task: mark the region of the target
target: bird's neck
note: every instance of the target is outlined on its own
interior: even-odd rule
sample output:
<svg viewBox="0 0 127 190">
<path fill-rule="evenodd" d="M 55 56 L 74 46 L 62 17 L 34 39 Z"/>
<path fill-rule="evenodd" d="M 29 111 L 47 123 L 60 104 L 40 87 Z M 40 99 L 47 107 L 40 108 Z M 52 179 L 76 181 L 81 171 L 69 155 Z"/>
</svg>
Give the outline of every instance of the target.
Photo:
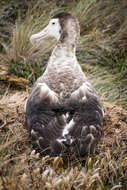
<svg viewBox="0 0 127 190">
<path fill-rule="evenodd" d="M 51 56 L 51 60 L 50 61 L 52 62 L 59 59 L 65 59 L 63 58 L 68 59 L 72 59 L 76 58 L 75 52 L 76 48 L 76 47 L 75 43 L 71 43 L 67 42 L 69 43 L 65 42 L 67 43 L 62 43 L 58 41 L 53 51 Z"/>
</svg>

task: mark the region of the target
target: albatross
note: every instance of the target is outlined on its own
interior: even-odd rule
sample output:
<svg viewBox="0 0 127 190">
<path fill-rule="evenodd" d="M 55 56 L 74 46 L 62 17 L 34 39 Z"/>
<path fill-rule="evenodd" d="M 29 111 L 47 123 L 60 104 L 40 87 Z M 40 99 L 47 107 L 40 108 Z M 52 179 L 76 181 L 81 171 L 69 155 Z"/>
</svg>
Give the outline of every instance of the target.
<svg viewBox="0 0 127 190">
<path fill-rule="evenodd" d="M 104 116 L 102 106 L 100 102 L 99 98 L 95 90 L 87 78 L 81 68 L 77 60 L 76 55 L 76 44 L 80 36 L 80 29 L 78 20 L 69 13 L 60 13 L 52 17 L 47 26 L 43 30 L 36 34 L 33 34 L 30 38 L 30 40 L 33 45 L 37 43 L 41 40 L 48 37 L 52 37 L 56 38 L 56 45 L 49 59 L 45 72 L 38 78 L 33 87 L 26 101 L 24 108 L 25 116 L 25 120 L 26 126 L 30 136 L 33 147 L 36 151 L 41 153 L 44 157 L 45 155 L 56 156 L 64 154 L 66 149 L 76 156 L 86 156 L 90 153 L 94 153 L 93 152 L 96 146 L 102 135 L 103 127 L 103 118 Z"/>
</svg>

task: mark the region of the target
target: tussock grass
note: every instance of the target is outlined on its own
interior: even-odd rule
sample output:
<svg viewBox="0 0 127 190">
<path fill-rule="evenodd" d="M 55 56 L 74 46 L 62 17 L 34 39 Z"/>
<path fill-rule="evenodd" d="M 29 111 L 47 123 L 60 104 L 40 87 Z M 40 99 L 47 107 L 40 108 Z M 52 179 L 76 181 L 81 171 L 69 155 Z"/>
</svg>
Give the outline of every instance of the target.
<svg viewBox="0 0 127 190">
<path fill-rule="evenodd" d="M 9 72 L 14 74 L 20 77 L 24 77 L 27 79 L 31 79 L 32 83 L 34 81 L 40 76 L 44 69 L 43 67 L 45 64 L 45 58 L 47 61 L 47 57 L 45 55 L 48 51 L 49 53 L 54 41 L 52 38 L 50 41 L 44 41 L 42 45 L 41 42 L 35 46 L 33 46 L 30 42 L 29 38 L 32 34 L 42 30 L 47 23 L 47 17 L 49 18 L 50 9 L 46 5 L 44 6 L 40 6 L 41 3 L 38 2 L 34 7 L 27 11 L 27 13 L 24 19 L 21 19 L 21 18 L 20 14 L 12 30 L 11 43 L 9 44 L 1 43 L 4 48 L 5 53 L 0 55 L 1 60 L 1 64 L 8 64 L 9 66 Z M 42 11 L 42 8 L 46 10 Z M 42 58 L 43 56 L 43 60 L 42 62 Z M 35 74 L 38 73 L 38 75 Z"/>
<path fill-rule="evenodd" d="M 19 91 L 10 89 L 10 85 L 5 88 L 4 83 L 0 85 L 1 90 L 0 109 L 0 190 L 8 189 L 13 190 L 27 190 L 31 189 L 58 190 L 75 190 L 79 189 L 94 190 L 111 190 L 116 189 L 123 190 L 127 190 L 127 116 L 127 112 L 120 107 L 112 103 L 113 102 L 127 108 L 127 62 L 126 58 L 127 42 L 126 36 L 127 28 L 126 20 L 127 12 L 127 4 L 126 0 L 118 1 L 114 0 L 110 1 L 94 0 L 73 0 L 68 2 L 68 0 L 60 1 L 47 1 L 38 1 L 34 6 L 30 6 L 23 18 L 19 15 L 15 24 L 12 28 L 10 43 L 4 42 L 2 39 L 1 43 L 4 50 L 0 57 L 0 64 L 9 65 L 9 73 L 24 77 L 32 82 L 44 71 L 44 66 L 47 62 L 51 48 L 54 43 L 53 39 L 44 41 L 36 47 L 32 47 L 29 41 L 29 36 L 34 33 L 40 31 L 47 24 L 49 17 L 55 13 L 62 11 L 69 11 L 79 19 L 81 27 L 81 37 L 77 49 L 77 54 L 79 61 L 82 65 L 84 71 L 90 79 L 100 95 L 103 105 L 105 113 L 104 130 L 104 134 L 96 148 L 95 153 L 87 158 L 72 158 L 71 155 L 67 157 L 69 159 L 64 162 L 61 157 L 52 158 L 47 156 L 42 158 L 32 150 L 31 144 L 24 125 L 23 112 L 24 102 L 28 95 L 27 91 Z"/>
<path fill-rule="evenodd" d="M 82 67 L 87 76 L 92 83 L 94 87 L 95 87 L 97 91 L 100 96 L 101 100 L 107 102 L 113 102 L 118 105 L 120 105 L 124 108 L 127 109 L 127 95 L 126 97 L 127 92 L 127 88 L 126 83 L 127 85 L 127 79 L 125 78 L 121 80 L 120 79 L 121 71 L 119 74 L 115 74 L 115 71 L 109 70 L 109 68 L 105 68 L 104 66 L 97 66 L 99 65 L 94 66 L 87 64 L 86 63 L 85 67 L 83 63 Z"/>
</svg>

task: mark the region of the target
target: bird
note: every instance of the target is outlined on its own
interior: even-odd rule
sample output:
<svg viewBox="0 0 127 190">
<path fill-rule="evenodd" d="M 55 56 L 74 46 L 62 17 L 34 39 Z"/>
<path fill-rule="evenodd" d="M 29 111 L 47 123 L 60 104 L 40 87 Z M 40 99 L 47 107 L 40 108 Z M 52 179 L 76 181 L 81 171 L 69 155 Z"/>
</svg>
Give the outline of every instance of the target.
<svg viewBox="0 0 127 190">
<path fill-rule="evenodd" d="M 104 112 L 98 95 L 95 89 L 85 75 L 76 57 L 76 44 L 80 37 L 80 26 L 77 18 L 66 12 L 60 12 L 53 16 L 46 27 L 40 32 L 30 36 L 30 41 L 33 45 L 37 44 L 41 40 L 45 39 L 48 40 L 50 36 L 56 39 L 56 44 L 52 52 L 44 72 L 36 81 L 33 85 L 25 104 L 24 108 L 25 120 L 25 124 L 29 134 L 33 148 L 43 156 L 49 155 L 50 156 L 57 156 L 64 155 L 66 151 L 67 151 L 76 156 L 83 157 L 93 153 L 97 144 L 99 141 L 103 133 L 103 126 Z"/>
</svg>

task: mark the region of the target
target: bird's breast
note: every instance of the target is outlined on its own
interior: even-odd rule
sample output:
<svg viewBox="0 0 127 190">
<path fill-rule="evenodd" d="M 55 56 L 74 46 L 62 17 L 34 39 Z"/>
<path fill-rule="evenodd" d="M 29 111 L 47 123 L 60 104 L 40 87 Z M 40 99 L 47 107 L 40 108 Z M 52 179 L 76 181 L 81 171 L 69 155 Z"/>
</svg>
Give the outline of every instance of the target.
<svg viewBox="0 0 127 190">
<path fill-rule="evenodd" d="M 46 70 L 46 71 L 42 77 L 44 82 L 48 85 L 51 90 L 55 91 L 59 96 L 63 98 L 65 97 L 69 97 L 71 94 L 73 92 L 81 86 L 79 85 L 82 85 L 84 78 L 85 77 L 81 77 L 82 74 L 78 72 L 78 67 L 77 63 L 71 62 L 72 61 L 65 62 L 61 60 L 61 62 L 57 62 L 49 65 Z"/>
</svg>

